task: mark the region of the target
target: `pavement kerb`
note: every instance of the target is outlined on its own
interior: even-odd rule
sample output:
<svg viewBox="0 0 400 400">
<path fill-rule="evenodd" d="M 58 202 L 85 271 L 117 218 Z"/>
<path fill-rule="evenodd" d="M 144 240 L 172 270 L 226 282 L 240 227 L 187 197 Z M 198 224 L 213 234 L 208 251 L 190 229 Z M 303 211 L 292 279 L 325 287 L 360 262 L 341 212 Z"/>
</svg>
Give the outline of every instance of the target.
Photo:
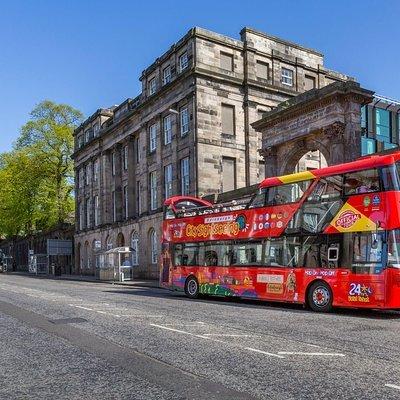
<svg viewBox="0 0 400 400">
<path fill-rule="evenodd" d="M 4 274 L 17 275 L 24 276 L 37 279 L 62 280 L 80 282 L 101 283 L 106 284 L 122 286 L 129 287 L 154 288 L 161 289 L 165 289 L 159 286 L 158 281 L 153 280 L 145 281 L 129 281 L 125 282 L 113 281 L 107 281 L 89 278 L 82 276 L 73 277 L 67 276 L 57 276 L 57 277 L 49 275 L 35 275 L 27 273 L 21 272 L 9 272 Z"/>
</svg>

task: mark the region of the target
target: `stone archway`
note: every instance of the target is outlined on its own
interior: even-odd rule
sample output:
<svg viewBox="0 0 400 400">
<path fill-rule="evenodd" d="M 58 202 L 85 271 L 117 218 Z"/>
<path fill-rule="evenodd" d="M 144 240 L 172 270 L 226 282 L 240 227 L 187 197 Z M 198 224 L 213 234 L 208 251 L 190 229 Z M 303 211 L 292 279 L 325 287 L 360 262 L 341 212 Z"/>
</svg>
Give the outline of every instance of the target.
<svg viewBox="0 0 400 400">
<path fill-rule="evenodd" d="M 353 81 L 333 83 L 321 89 L 309 91 L 281 104 L 275 109 L 265 114 L 262 119 L 252 124 L 254 128 L 262 133 L 262 148 L 259 153 L 265 158 L 265 176 L 277 176 L 292 173 L 296 164 L 306 152 L 319 150 L 326 159 L 328 165 L 351 161 L 361 156 L 361 106 L 370 103 L 373 97 L 373 92 L 361 88 L 359 84 Z"/>
</svg>

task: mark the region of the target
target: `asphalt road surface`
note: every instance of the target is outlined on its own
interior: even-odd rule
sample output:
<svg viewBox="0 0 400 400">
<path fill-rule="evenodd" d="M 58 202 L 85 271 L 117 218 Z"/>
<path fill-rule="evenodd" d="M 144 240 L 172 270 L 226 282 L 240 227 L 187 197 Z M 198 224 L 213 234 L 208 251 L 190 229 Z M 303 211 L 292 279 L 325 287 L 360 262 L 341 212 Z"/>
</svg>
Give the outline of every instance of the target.
<svg viewBox="0 0 400 400">
<path fill-rule="evenodd" d="M 181 295 L 159 289 L 122 287 L 99 283 L 74 282 L 1 274 L 0 279 L 0 399 L 219 399 L 400 399 L 400 312 L 338 310 L 329 314 L 317 314 L 295 306 L 214 298 L 190 300 Z"/>
</svg>

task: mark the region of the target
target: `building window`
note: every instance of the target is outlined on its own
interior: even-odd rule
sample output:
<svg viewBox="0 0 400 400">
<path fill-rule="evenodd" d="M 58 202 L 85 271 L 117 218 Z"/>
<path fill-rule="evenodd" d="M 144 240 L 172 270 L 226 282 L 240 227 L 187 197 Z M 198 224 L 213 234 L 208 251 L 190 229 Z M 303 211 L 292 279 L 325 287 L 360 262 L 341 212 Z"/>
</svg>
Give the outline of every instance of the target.
<svg viewBox="0 0 400 400">
<path fill-rule="evenodd" d="M 170 164 L 164 167 L 164 184 L 165 198 L 168 198 L 172 196 L 172 164 Z"/>
<path fill-rule="evenodd" d="M 362 132 L 365 136 L 367 133 L 368 115 L 368 109 L 366 105 L 365 105 L 361 107 L 361 119 L 360 123 L 361 123 Z"/>
<path fill-rule="evenodd" d="M 233 71 L 233 55 L 227 53 L 221 52 L 220 55 L 220 68 L 229 71 Z"/>
<path fill-rule="evenodd" d="M 90 130 L 88 130 L 90 129 L 86 130 L 84 136 L 85 134 L 85 143 L 88 143 L 90 139 Z"/>
<path fill-rule="evenodd" d="M 156 141 L 156 124 L 154 124 L 150 126 L 149 133 L 149 147 L 150 153 L 155 151 L 156 149 L 157 142 Z"/>
<path fill-rule="evenodd" d="M 126 144 L 123 149 L 123 167 L 125 171 L 128 169 L 128 147 Z"/>
<path fill-rule="evenodd" d="M 91 200 L 89 197 L 86 201 L 86 227 L 90 227 L 91 225 L 91 217 L 90 219 L 91 213 Z"/>
<path fill-rule="evenodd" d="M 93 164 L 93 178 L 94 182 L 97 182 L 99 178 L 99 159 L 96 159 Z"/>
<path fill-rule="evenodd" d="M 363 137 L 361 139 L 361 146 L 362 156 L 372 154 L 376 152 L 376 140 L 371 138 Z"/>
<path fill-rule="evenodd" d="M 156 91 L 156 78 L 152 78 L 149 82 L 149 95 L 153 95 Z"/>
<path fill-rule="evenodd" d="M 84 186 L 84 169 L 83 167 L 79 170 L 78 175 L 78 186 L 79 188 L 83 188 Z"/>
<path fill-rule="evenodd" d="M 230 191 L 236 189 L 236 162 L 235 158 L 223 157 L 222 162 L 222 192 Z"/>
<path fill-rule="evenodd" d="M 141 192 L 140 181 L 137 181 L 136 184 L 136 209 L 137 215 L 140 215 L 141 213 Z"/>
<path fill-rule="evenodd" d="M 78 206 L 79 212 L 79 229 L 82 230 L 84 229 L 84 223 L 85 217 L 84 204 L 82 200 L 80 203 L 79 201 L 79 208 Z"/>
<path fill-rule="evenodd" d="M 90 184 L 91 176 L 91 165 L 89 162 L 86 166 L 86 178 L 85 182 L 87 186 L 88 185 Z"/>
<path fill-rule="evenodd" d="M 281 83 L 285 85 L 292 86 L 293 86 L 293 71 L 289 69 L 285 68 L 282 68 L 281 75 Z"/>
<path fill-rule="evenodd" d="M 133 232 L 131 236 L 132 262 L 132 265 L 139 265 L 139 249 L 138 244 L 139 240 L 138 235 L 136 232 Z"/>
<path fill-rule="evenodd" d="M 265 179 L 265 162 L 263 161 L 259 161 L 259 166 L 258 177 L 259 181 L 261 181 Z"/>
<path fill-rule="evenodd" d="M 172 137 L 172 117 L 171 115 L 167 115 L 163 120 L 164 136 L 164 144 L 166 145 L 170 143 L 171 143 Z"/>
<path fill-rule="evenodd" d="M 189 157 L 186 157 L 180 161 L 181 177 L 181 194 L 184 195 L 189 195 L 190 187 L 189 166 Z"/>
<path fill-rule="evenodd" d="M 257 78 L 262 78 L 260 79 L 268 80 L 269 78 L 269 64 L 264 62 L 258 61 L 256 63 L 256 74 Z"/>
<path fill-rule="evenodd" d="M 158 246 L 156 233 L 154 229 L 151 229 L 150 233 L 149 237 L 150 235 L 151 254 L 151 263 L 156 264 L 158 260 L 157 248 Z"/>
<path fill-rule="evenodd" d="M 111 168 L 112 176 L 115 176 L 116 172 L 116 156 L 115 152 L 116 151 L 112 152 L 111 157 Z"/>
<path fill-rule="evenodd" d="M 171 82 L 171 68 L 169 65 L 163 69 L 163 85 L 165 85 Z"/>
<path fill-rule="evenodd" d="M 129 215 L 129 211 L 128 206 L 129 208 L 128 201 L 128 186 L 126 185 L 124 185 L 123 189 L 123 193 L 124 211 L 124 215 L 125 219 L 127 219 Z"/>
<path fill-rule="evenodd" d="M 390 121 L 390 112 L 387 110 L 386 110 L 378 108 L 375 109 L 376 125 L 376 136 L 377 140 L 382 142 L 389 143 L 391 142 Z"/>
<path fill-rule="evenodd" d="M 156 171 L 154 171 L 150 173 L 150 209 L 152 210 L 156 210 L 157 208 L 157 178 Z"/>
<path fill-rule="evenodd" d="M 221 109 L 222 129 L 222 133 L 224 134 L 235 135 L 235 107 L 230 105 L 222 104 Z"/>
<path fill-rule="evenodd" d="M 307 75 L 305 75 L 304 80 L 304 90 L 306 91 L 311 90 L 316 88 L 316 81 L 315 77 Z"/>
<path fill-rule="evenodd" d="M 135 140 L 136 157 L 136 163 L 139 163 L 141 159 L 140 142 L 139 137 L 138 136 Z"/>
<path fill-rule="evenodd" d="M 94 222 L 95 226 L 98 226 L 100 222 L 100 213 L 99 196 L 97 195 L 95 196 L 94 197 Z"/>
<path fill-rule="evenodd" d="M 116 200 L 116 192 L 114 191 L 112 191 L 112 214 L 113 222 L 116 222 L 117 217 Z"/>
<path fill-rule="evenodd" d="M 83 147 L 84 142 L 83 141 L 83 135 L 79 135 L 81 136 L 78 136 L 78 147 L 79 149 Z"/>
<path fill-rule="evenodd" d="M 187 68 L 188 66 L 188 56 L 187 52 L 184 52 L 179 58 L 179 71 L 181 72 Z"/>
<path fill-rule="evenodd" d="M 99 129 L 100 131 L 100 126 L 98 122 L 93 125 L 93 129 L 94 137 L 97 137 L 98 135 Z"/>
<path fill-rule="evenodd" d="M 184 107 L 180 109 L 180 120 L 181 136 L 183 136 L 187 133 L 189 132 L 189 115 L 187 106 Z"/>
</svg>

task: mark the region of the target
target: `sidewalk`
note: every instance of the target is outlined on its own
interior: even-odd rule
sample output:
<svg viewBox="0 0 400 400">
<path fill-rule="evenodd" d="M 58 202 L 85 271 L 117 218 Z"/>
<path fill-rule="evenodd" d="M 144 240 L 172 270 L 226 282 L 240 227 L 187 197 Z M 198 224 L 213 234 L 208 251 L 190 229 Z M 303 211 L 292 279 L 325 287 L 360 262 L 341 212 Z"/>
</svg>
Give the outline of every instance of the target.
<svg viewBox="0 0 400 400">
<path fill-rule="evenodd" d="M 160 288 L 158 280 L 155 280 L 138 278 L 131 281 L 120 282 L 116 281 L 106 281 L 97 279 L 93 276 L 75 275 L 64 274 L 60 276 L 48 275 L 40 275 L 30 274 L 26 272 L 9 272 L 6 274 L 19 275 L 41 279 L 64 280 L 72 281 L 76 281 L 96 283 L 100 283 L 113 284 L 123 286 L 133 287 L 152 288 Z"/>
</svg>

